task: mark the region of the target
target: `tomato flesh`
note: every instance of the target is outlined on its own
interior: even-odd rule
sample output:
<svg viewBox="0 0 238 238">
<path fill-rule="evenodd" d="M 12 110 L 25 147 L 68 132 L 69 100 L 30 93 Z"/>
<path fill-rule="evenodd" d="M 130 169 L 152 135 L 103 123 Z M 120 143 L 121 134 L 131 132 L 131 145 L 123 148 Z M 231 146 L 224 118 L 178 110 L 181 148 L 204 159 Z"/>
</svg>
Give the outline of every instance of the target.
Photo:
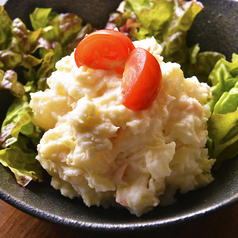
<svg viewBox="0 0 238 238">
<path fill-rule="evenodd" d="M 133 44 L 129 38 L 124 34 L 120 32 L 113 30 L 105 29 L 103 30 L 99 30 L 92 33 L 87 36 L 80 42 L 76 48 L 74 56 L 76 64 L 79 67 L 83 65 L 96 69 L 103 69 L 107 70 L 114 69 L 122 74 L 124 67 L 125 63 L 131 51 L 135 48 Z"/>
<path fill-rule="evenodd" d="M 128 108 L 135 111 L 144 110 L 149 108 L 155 99 L 161 87 L 162 83 L 162 75 L 160 66 L 158 62 L 154 56 L 148 51 L 144 49 L 140 48 L 135 48 L 131 53 L 128 58 L 126 63 L 121 86 L 123 97 L 123 105 Z"/>
</svg>

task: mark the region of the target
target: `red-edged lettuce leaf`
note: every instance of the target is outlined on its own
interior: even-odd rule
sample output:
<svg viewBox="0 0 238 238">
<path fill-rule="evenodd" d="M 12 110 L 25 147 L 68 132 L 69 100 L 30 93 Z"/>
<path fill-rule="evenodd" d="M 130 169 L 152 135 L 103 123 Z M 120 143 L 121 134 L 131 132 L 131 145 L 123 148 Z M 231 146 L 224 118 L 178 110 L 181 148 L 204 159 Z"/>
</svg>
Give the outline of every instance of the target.
<svg viewBox="0 0 238 238">
<path fill-rule="evenodd" d="M 2 125 L 2 128 L 0 136 L 0 143 L 2 148 L 0 151 L 0 161 L 4 166 L 8 167 L 15 175 L 17 181 L 20 185 L 25 186 L 32 180 L 42 181 L 42 169 L 39 163 L 35 158 L 37 154 L 35 149 L 40 139 L 43 132 L 40 128 L 36 128 L 32 123 L 33 114 L 28 102 L 26 95 L 20 98 L 16 98 L 10 107 L 8 111 L 5 119 Z"/>
<path fill-rule="evenodd" d="M 203 9 L 203 5 L 197 1 L 186 1 L 182 0 L 178 1 L 172 0 L 169 1 L 165 0 L 125 0 L 125 6 L 121 5 L 117 12 L 112 13 L 105 28 L 112 28 L 117 27 L 120 31 L 126 33 L 132 40 L 141 40 L 152 36 L 161 44 L 163 49 L 162 54 L 165 62 L 171 61 L 179 63 L 184 73 L 185 77 L 197 76 L 200 81 L 206 82 L 209 74 L 217 61 L 221 58 L 224 58 L 224 55 L 214 52 L 200 52 L 199 44 L 189 48 L 188 48 L 186 40 L 188 31 L 191 27 L 195 18 L 199 12 Z"/>
<path fill-rule="evenodd" d="M 20 98 L 16 98 L 11 105 L 6 115 L 6 117 L 2 124 L 1 132 L 0 137 L 0 143 L 1 147 L 5 148 L 16 142 L 20 133 L 29 137 L 39 137 L 39 129 L 34 126 L 32 122 L 33 117 L 33 113 L 31 108 L 30 108 L 28 100 L 26 96 L 24 96 Z"/>
<path fill-rule="evenodd" d="M 42 170 L 40 165 L 35 158 L 36 154 L 35 148 L 44 132 L 33 125 L 33 114 L 29 104 L 30 99 L 29 94 L 40 90 L 44 90 L 48 87 L 45 79 L 50 76 L 55 69 L 55 62 L 64 56 L 70 54 L 85 35 L 93 31 L 93 27 L 90 24 L 82 25 L 82 19 L 75 15 L 70 13 L 64 14 L 59 14 L 48 8 L 36 8 L 34 12 L 30 15 L 30 19 L 33 26 L 33 31 L 27 29 L 25 24 L 18 18 L 11 20 L 8 15 L 3 6 L 0 7 L 0 90 L 8 90 L 15 98 L 7 111 L 5 119 L 2 124 L 0 136 L 0 162 L 4 165 L 10 168 L 15 175 L 18 183 L 24 186 L 31 180 L 37 180 L 42 181 Z M 17 72 L 23 72 L 20 83 Z"/>
<path fill-rule="evenodd" d="M 13 96 L 17 97 L 21 97 L 25 94 L 25 90 L 23 85 L 19 82 L 18 81 L 18 77 L 16 72 L 12 70 L 7 70 L 5 73 L 4 71 L 0 69 L 0 89 L 9 90 L 13 95 Z"/>
<path fill-rule="evenodd" d="M 0 163 L 9 168 L 14 174 L 18 183 L 22 186 L 26 186 L 31 180 L 42 182 L 43 180 L 42 168 L 40 164 L 35 158 L 37 154 L 33 149 L 27 147 L 27 145 L 31 144 L 31 142 L 30 138 L 20 135 L 16 143 L 14 143 L 9 147 L 5 149 L 1 149 L 0 152 Z"/>
</svg>

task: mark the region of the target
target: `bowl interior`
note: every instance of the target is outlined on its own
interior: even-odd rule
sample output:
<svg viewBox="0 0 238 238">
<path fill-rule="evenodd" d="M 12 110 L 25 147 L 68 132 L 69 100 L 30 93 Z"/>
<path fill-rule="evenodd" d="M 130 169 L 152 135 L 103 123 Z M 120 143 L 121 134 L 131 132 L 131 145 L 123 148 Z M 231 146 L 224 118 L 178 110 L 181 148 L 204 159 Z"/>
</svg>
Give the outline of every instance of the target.
<svg viewBox="0 0 238 238">
<path fill-rule="evenodd" d="M 188 45 L 193 45 L 198 43 L 202 51 L 216 51 L 224 54 L 228 58 L 226 59 L 230 60 L 233 52 L 238 53 L 238 45 L 236 40 L 237 36 L 237 27 L 238 21 L 237 17 L 238 11 L 238 2 L 231 0 L 202 0 L 204 8 L 197 16 L 191 29 L 188 34 Z"/>
<path fill-rule="evenodd" d="M 106 209 L 99 207 L 86 207 L 80 199 L 75 199 L 71 200 L 60 195 L 59 191 L 54 190 L 50 185 L 50 177 L 46 174 L 46 183 L 31 183 L 25 188 L 20 187 L 15 181 L 14 177 L 7 168 L 0 166 L 0 197 L 16 207 L 32 215 L 45 220 L 78 228 L 112 230 L 150 229 L 176 223 L 196 217 L 238 201 L 238 160 L 234 159 L 224 163 L 222 167 L 218 170 L 212 172 L 216 180 L 206 187 L 183 195 L 178 195 L 178 202 L 168 207 L 157 207 L 153 211 L 138 218 L 129 214 L 127 210 L 117 210 L 112 208 Z M 195 20 L 194 24 L 188 35 L 188 45 L 199 43 L 202 51 L 209 50 L 221 52 L 230 58 L 233 52 L 238 52 L 238 45 L 236 42 L 236 37 L 238 6 L 238 2 L 234 1 L 214 0 L 206 0 L 201 1 L 205 7 Z M 108 19 L 109 13 L 116 9 L 120 1 L 100 0 L 102 1 L 93 0 L 83 1 L 85 0 L 71 1 L 64 1 L 42 0 L 9 0 L 5 7 L 12 19 L 19 17 L 29 28 L 29 14 L 33 11 L 35 7 L 50 7 L 59 12 L 73 12 L 82 17 L 85 22 L 89 22 L 98 27 L 103 27 Z M 1 92 L 0 97 L 1 102 L 5 100 L 6 104 L 1 104 L 1 120 L 2 122 L 10 101 L 10 94 Z"/>
</svg>

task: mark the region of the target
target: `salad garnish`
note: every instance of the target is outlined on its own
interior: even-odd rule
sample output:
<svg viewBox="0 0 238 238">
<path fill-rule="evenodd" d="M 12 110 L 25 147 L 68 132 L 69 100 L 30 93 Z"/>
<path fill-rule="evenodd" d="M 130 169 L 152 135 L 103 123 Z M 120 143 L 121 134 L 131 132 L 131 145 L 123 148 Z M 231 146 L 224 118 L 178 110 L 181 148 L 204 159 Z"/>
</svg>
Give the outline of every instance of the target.
<svg viewBox="0 0 238 238">
<path fill-rule="evenodd" d="M 24 187 L 32 180 L 43 180 L 42 173 L 42 169 L 39 163 L 35 158 L 36 154 L 36 147 L 44 131 L 40 128 L 34 126 L 32 122 L 33 118 L 32 110 L 29 105 L 30 98 L 29 93 L 44 90 L 48 87 L 46 83 L 46 78 L 50 76 L 55 69 L 55 63 L 64 56 L 70 54 L 85 35 L 93 31 L 93 28 L 91 24 L 82 25 L 82 19 L 73 13 L 59 14 L 53 11 L 49 8 L 36 8 L 34 12 L 30 15 L 30 18 L 33 30 L 27 29 L 25 24 L 18 18 L 12 21 L 9 17 L 3 6 L 0 6 L 0 21 L 4 24 L 0 24 L 0 90 L 8 90 L 13 96 L 13 101 L 7 112 L 6 116 L 2 124 L 0 138 L 0 144 L 2 149 L 0 151 L 0 162 L 14 173 L 18 183 Z"/>
<path fill-rule="evenodd" d="M 91 24 L 83 25 L 83 20 L 73 13 L 59 14 L 48 8 L 38 8 L 29 16 L 32 24 L 32 30 L 27 29 L 26 25 L 19 19 L 11 20 L 3 6 L 0 6 L 0 18 L 1 22 L 0 29 L 0 91 L 7 91 L 12 94 L 13 101 L 2 124 L 0 139 L 0 162 L 5 166 L 10 168 L 14 173 L 18 183 L 25 187 L 32 180 L 43 181 L 41 165 L 35 160 L 36 152 L 36 147 L 44 131 L 40 128 L 34 126 L 32 122 L 33 118 L 32 110 L 29 105 L 30 98 L 29 93 L 47 89 L 46 79 L 55 69 L 55 62 L 72 52 L 85 35 L 95 30 Z M 238 119 L 237 81 L 238 77 L 238 56 L 234 53 L 231 62 L 226 61 L 225 55 L 215 52 L 200 52 L 199 43 L 189 48 L 186 42 L 187 33 L 190 28 L 196 16 L 203 9 L 203 5 L 197 1 L 173 0 L 169 1 L 163 0 L 125 0 L 118 10 L 111 14 L 105 29 L 117 29 L 128 36 L 132 40 L 141 40 L 153 36 L 162 47 L 162 55 L 166 62 L 170 61 L 179 63 L 186 77 L 195 76 L 202 82 L 206 82 L 211 86 L 212 96 L 207 103 L 211 108 L 211 116 L 208 122 L 208 140 L 207 145 L 210 157 L 218 159 L 214 168 L 219 167 L 224 160 L 232 158 L 237 155 L 238 131 L 237 123 Z"/>
<path fill-rule="evenodd" d="M 130 39 L 137 40 L 142 40 L 146 38 L 154 37 L 158 43 L 162 45 L 163 50 L 161 55 L 163 56 L 165 62 L 176 62 L 180 64 L 186 78 L 187 77 L 196 76 L 202 82 L 206 82 L 209 74 L 219 59 L 225 57 L 224 55 L 216 52 L 200 52 L 199 43 L 189 48 L 186 40 L 188 31 L 191 27 L 196 15 L 202 11 L 204 7 L 199 1 L 185 1 L 150 0 L 143 1 L 137 0 L 126 0 L 119 8 L 117 12 L 111 14 L 111 15 L 105 28 L 113 28 L 117 27 L 120 31 L 126 34 Z"/>
<path fill-rule="evenodd" d="M 212 96 L 207 103 L 210 107 L 212 115 L 210 117 L 208 121 L 208 126 L 209 138 L 207 143 L 210 153 L 210 157 L 218 159 L 213 168 L 215 169 L 219 168 L 223 161 L 233 158 L 238 154 L 237 146 L 238 144 L 238 76 L 238 54 L 233 53 L 232 57 L 231 62 L 229 62 L 223 58 L 218 61 L 210 74 L 208 78 L 211 88 Z"/>
</svg>

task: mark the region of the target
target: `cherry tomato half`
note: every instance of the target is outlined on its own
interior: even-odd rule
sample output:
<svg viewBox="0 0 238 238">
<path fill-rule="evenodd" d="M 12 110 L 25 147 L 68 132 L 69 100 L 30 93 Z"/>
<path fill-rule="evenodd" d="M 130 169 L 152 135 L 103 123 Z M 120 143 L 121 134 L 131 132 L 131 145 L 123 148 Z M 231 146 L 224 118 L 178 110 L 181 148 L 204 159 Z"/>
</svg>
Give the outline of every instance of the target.
<svg viewBox="0 0 238 238">
<path fill-rule="evenodd" d="M 160 66 L 158 62 L 154 56 L 148 51 L 144 49 L 140 48 L 135 48 L 131 53 L 128 58 L 125 66 L 125 70 L 123 74 L 122 84 L 121 85 L 123 97 L 123 105 L 128 108 L 135 111 L 144 110 L 150 107 L 157 95 L 161 87 L 162 83 L 162 75 Z"/>
<path fill-rule="evenodd" d="M 110 29 L 105 29 L 103 30 L 99 30 L 92 33 L 85 37 L 78 45 L 75 51 L 75 56 L 74 54 L 76 65 L 79 67 L 83 65 L 96 69 L 105 69 L 107 70 L 114 69 L 122 74 L 126 60 L 131 52 L 135 48 L 131 40 L 124 34 L 118 31 Z"/>
</svg>

